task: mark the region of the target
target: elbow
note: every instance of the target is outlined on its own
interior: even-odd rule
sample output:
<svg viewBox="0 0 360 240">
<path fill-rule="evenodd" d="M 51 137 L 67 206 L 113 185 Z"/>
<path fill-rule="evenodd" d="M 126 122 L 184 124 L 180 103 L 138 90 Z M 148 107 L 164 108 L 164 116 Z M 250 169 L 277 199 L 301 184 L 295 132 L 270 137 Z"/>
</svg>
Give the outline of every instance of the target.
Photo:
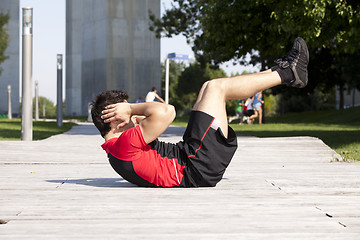
<svg viewBox="0 0 360 240">
<path fill-rule="evenodd" d="M 175 118 L 176 113 L 175 108 L 174 106 L 168 104 L 158 103 L 154 103 L 153 105 L 154 107 L 150 109 L 148 109 L 149 113 L 147 116 L 147 117 L 151 116 L 154 119 L 156 119 L 164 123 L 168 123 L 170 124 Z"/>
<path fill-rule="evenodd" d="M 163 120 L 171 123 L 175 118 L 176 114 L 175 107 L 171 105 L 167 104 L 163 104 L 163 108 L 162 111 L 160 111 L 157 113 L 161 115 L 161 119 L 163 119 Z"/>
<path fill-rule="evenodd" d="M 170 121 L 171 119 L 171 122 L 175 119 L 176 113 L 175 107 L 172 105 L 167 104 L 167 107 L 166 114 L 169 119 Z"/>
</svg>

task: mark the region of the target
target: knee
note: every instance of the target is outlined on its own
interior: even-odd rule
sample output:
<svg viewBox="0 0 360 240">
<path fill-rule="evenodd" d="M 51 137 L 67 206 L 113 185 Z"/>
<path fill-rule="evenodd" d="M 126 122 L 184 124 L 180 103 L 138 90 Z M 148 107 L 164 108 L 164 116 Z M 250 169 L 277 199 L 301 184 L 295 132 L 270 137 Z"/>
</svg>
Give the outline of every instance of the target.
<svg viewBox="0 0 360 240">
<path fill-rule="evenodd" d="M 204 91 L 206 89 L 209 82 L 210 81 L 206 81 L 206 82 L 202 84 L 201 91 Z"/>
<path fill-rule="evenodd" d="M 204 88 L 204 86 L 209 90 L 218 92 L 223 93 L 224 91 L 224 86 L 223 81 L 220 80 L 222 79 L 213 79 L 215 80 L 210 80 L 204 83 L 203 86 Z"/>
</svg>

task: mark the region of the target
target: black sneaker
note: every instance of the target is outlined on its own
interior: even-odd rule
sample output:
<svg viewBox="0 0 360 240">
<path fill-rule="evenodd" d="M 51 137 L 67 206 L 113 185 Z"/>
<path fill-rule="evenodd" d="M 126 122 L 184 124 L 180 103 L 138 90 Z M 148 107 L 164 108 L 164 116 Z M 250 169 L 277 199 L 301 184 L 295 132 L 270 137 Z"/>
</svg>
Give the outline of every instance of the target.
<svg viewBox="0 0 360 240">
<path fill-rule="evenodd" d="M 308 73 L 307 68 L 309 60 L 309 54 L 307 46 L 305 40 L 299 37 L 295 39 L 294 44 L 291 50 L 287 54 L 287 55 L 275 61 L 278 65 L 274 69 L 278 71 L 282 69 L 291 68 L 293 75 L 294 75 L 292 79 L 282 79 L 282 83 L 292 87 L 303 88 L 307 85 L 308 79 Z"/>
</svg>

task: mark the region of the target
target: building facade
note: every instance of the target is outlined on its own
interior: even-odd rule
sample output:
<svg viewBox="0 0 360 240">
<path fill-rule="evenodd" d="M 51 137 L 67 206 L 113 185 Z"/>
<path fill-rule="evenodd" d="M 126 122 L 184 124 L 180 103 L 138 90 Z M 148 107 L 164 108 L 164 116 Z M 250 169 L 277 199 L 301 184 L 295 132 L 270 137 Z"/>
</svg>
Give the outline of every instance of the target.
<svg viewBox="0 0 360 240">
<path fill-rule="evenodd" d="M 128 92 L 131 101 L 135 101 L 140 96 L 144 97 L 149 90 L 154 86 L 160 89 L 161 85 L 160 40 L 155 38 L 155 34 L 148 30 L 149 24 L 149 10 L 158 17 L 160 16 L 160 0 L 108 0 L 104 1 L 94 0 L 79 0 L 75 1 L 67 0 L 66 5 L 66 103 L 65 107 L 66 115 L 71 116 L 88 115 L 88 105 L 97 94 L 105 90 L 116 89 L 122 89 Z"/>
<path fill-rule="evenodd" d="M 8 46 L 4 54 L 10 58 L 6 59 L 0 66 L 2 70 L 0 77 L 0 115 L 7 114 L 8 110 L 8 85 L 12 86 L 11 87 L 11 97 L 12 115 L 15 117 L 19 117 L 20 110 L 19 109 L 19 44 L 19 0 L 0 0 L 0 12 L 4 14 L 9 14 L 9 21 L 7 26 L 9 38 Z"/>
</svg>

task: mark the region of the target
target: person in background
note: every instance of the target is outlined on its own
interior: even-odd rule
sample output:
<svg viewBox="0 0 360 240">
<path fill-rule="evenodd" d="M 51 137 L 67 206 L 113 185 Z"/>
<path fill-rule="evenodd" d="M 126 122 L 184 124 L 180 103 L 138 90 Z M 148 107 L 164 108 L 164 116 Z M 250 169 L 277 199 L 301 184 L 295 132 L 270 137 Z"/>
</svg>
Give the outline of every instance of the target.
<svg viewBox="0 0 360 240">
<path fill-rule="evenodd" d="M 258 92 L 257 92 L 254 97 L 253 108 L 254 106 L 254 114 L 248 118 L 252 121 L 254 121 L 255 118 L 259 117 L 259 124 L 262 124 L 262 106 L 264 102 L 262 99 L 262 91 Z"/>
<path fill-rule="evenodd" d="M 244 111 L 245 119 L 246 120 L 248 124 L 252 124 L 254 122 L 248 118 L 254 114 L 253 105 L 253 97 L 249 97 L 245 102 L 244 107 L 245 108 L 247 109 Z"/>
<path fill-rule="evenodd" d="M 240 118 L 240 124 L 242 124 L 244 115 L 244 108 L 243 110 L 244 105 L 244 101 L 240 99 L 238 99 L 236 105 L 235 112 L 235 116 L 231 117 L 230 117 L 228 122 L 229 124 L 233 121 Z"/>
<path fill-rule="evenodd" d="M 157 93 L 157 89 L 154 87 L 152 87 L 151 91 L 146 95 L 145 102 L 154 102 L 155 98 L 159 100 L 160 102 L 165 103 L 165 102 Z"/>
<path fill-rule="evenodd" d="M 139 103 L 144 102 L 144 99 L 140 96 L 136 101 L 136 103 Z"/>
</svg>

